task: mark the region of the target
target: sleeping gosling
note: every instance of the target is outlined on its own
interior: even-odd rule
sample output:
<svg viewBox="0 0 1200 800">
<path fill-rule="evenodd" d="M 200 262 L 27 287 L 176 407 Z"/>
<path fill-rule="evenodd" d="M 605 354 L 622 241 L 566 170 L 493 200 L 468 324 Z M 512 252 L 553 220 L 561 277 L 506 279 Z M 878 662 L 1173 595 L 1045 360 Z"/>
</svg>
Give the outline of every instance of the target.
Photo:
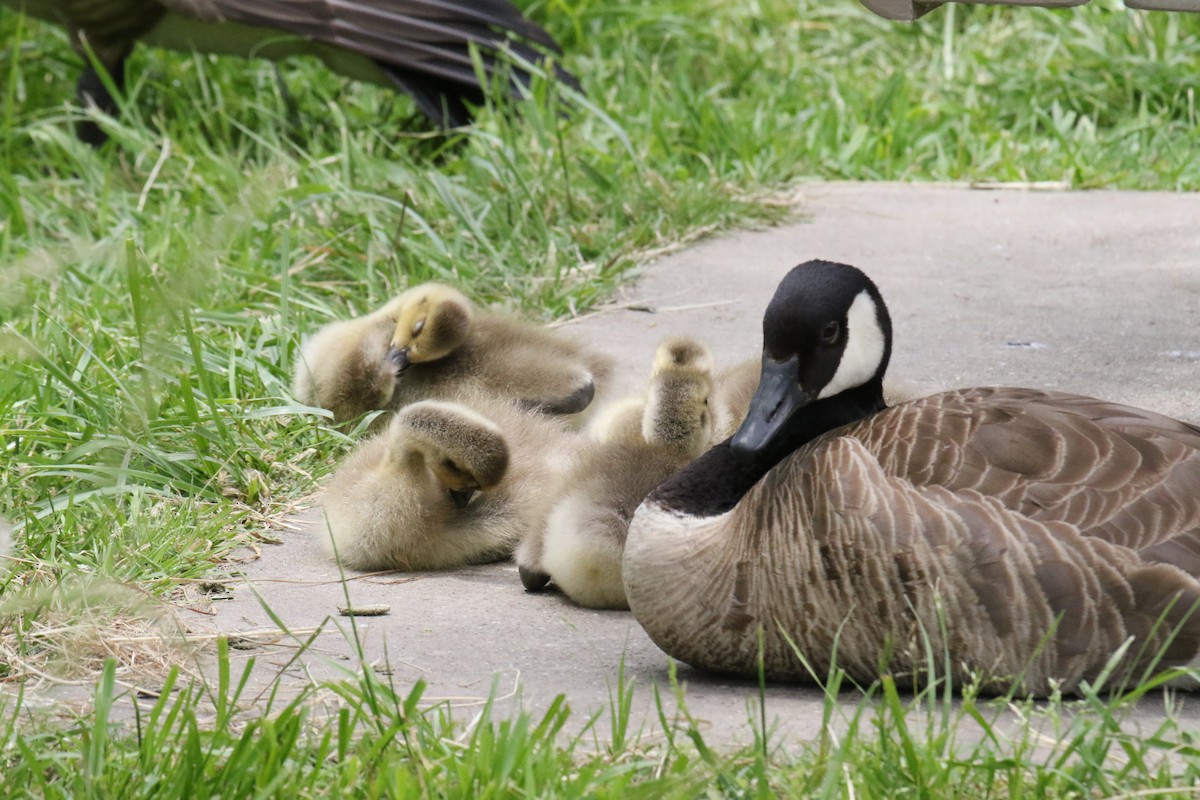
<svg viewBox="0 0 1200 800">
<path fill-rule="evenodd" d="M 710 380 L 711 386 L 708 407 L 712 419 L 707 447 L 733 434 L 744 418 L 758 383 L 761 370 L 758 358 L 740 362 L 717 373 Z M 647 414 L 647 403 L 653 400 L 655 393 L 652 388 L 645 394 L 632 396 L 609 404 L 596 412 L 587 429 L 589 436 L 597 441 L 636 443 L 649 440 L 643 433 L 643 426 L 663 419 L 652 410 Z M 651 379 L 651 387 L 660 370 L 669 366 L 674 357 L 700 365 L 711 372 L 711 357 L 703 344 L 683 336 L 663 343 L 658 350 Z"/>
<path fill-rule="evenodd" d="M 711 355 L 705 346 L 688 338 L 673 338 L 659 346 L 646 396 L 620 403 L 599 421 L 601 436 L 584 449 L 574 469 L 568 473 L 542 528 L 531 529 L 515 555 L 525 589 L 536 592 L 551 581 L 578 605 L 599 608 L 628 608 L 621 582 L 621 560 L 629 521 L 640 502 L 663 479 L 710 446 L 714 418 L 709 404 L 713 389 Z"/>
<path fill-rule="evenodd" d="M 549 415 L 575 415 L 585 410 L 611 371 L 611 361 L 564 336 L 511 317 L 474 308 L 465 295 L 445 285 L 428 283 L 409 289 L 373 313 L 355 319 L 327 324 L 304 342 L 295 362 L 292 390 L 300 401 L 329 410 L 339 425 L 374 410 L 393 410 L 424 399 L 454 399 L 462 393 L 480 390 L 516 401 L 528 410 Z"/>
<path fill-rule="evenodd" d="M 384 431 L 362 443 L 335 472 L 324 499 L 324 545 L 347 567 L 365 570 L 433 570 L 494 561 L 509 557 L 525 531 L 543 520 L 555 481 L 573 462 L 572 434 L 559 420 L 527 413 L 511 402 L 478 394 L 465 397 L 466 402 L 421 401 L 402 408 Z"/>
</svg>

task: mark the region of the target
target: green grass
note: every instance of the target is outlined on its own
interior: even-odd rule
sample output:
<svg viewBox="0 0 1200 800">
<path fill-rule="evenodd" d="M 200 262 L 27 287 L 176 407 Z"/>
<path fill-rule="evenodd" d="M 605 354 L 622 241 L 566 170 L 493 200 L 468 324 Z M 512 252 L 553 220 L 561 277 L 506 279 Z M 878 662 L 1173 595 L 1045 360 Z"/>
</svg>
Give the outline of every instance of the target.
<svg viewBox="0 0 1200 800">
<path fill-rule="evenodd" d="M 908 27 L 876 19 L 854 2 L 551 0 L 526 5 L 558 38 L 585 91 L 581 100 L 540 82 L 529 105 L 490 105 L 475 128 L 447 137 L 424 131 L 407 100 L 375 87 L 345 83 L 310 63 L 288 64 L 280 73 L 296 106 L 289 107 L 271 66 L 138 49 L 123 115 L 105 123 L 114 143 L 96 153 L 72 138 L 74 81 L 80 65 L 60 31 L 0 12 L 0 512 L 15 524 L 17 564 L 0 578 L 0 634 L 33 659 L 38 639 L 26 635 L 46 604 L 21 601 L 21 591 L 71 592 L 81 576 L 124 582 L 159 597 L 179 595 L 181 581 L 200 578 L 316 486 L 351 440 L 289 397 L 287 374 L 300 334 L 329 319 L 366 311 L 413 282 L 439 278 L 463 285 L 470 294 L 546 320 L 601 303 L 642 254 L 737 225 L 771 223 L 789 214 L 777 198 L 810 179 L 1064 181 L 1082 187 L 1196 190 L 1200 183 L 1195 77 L 1200 66 L 1200 16 L 1131 13 L 1113 1 L 1062 11 L 952 6 Z M 176 746 L 194 774 L 218 781 L 217 765 L 248 756 L 237 748 L 275 747 L 277 794 L 292 780 L 335 785 L 359 768 L 390 793 L 414 781 L 429 794 L 431 755 L 376 770 L 359 710 L 348 721 L 314 723 L 300 706 L 250 724 L 260 738 L 242 746 L 236 730 L 204 730 L 183 698 L 159 712 L 157 739 L 107 739 L 100 716 L 71 729 L 8 733 L 0 742 L 8 786 L 70 787 L 176 784 L 157 759 Z M 600 776 L 688 794 L 703 776 L 724 775 L 729 795 L 758 792 L 754 762 L 685 756 L 673 746 L 652 765 L 627 754 L 590 761 L 569 748 L 515 781 L 559 780 L 571 792 L 599 791 Z M 1007 797 L 1042 796 L 1012 772 L 1025 756 L 996 755 Z M 880 740 L 847 754 L 856 770 L 895 756 Z M 429 750 L 453 763 L 442 734 L 431 727 Z M 284 765 L 336 764 L 286 776 Z M 99 746 L 123 758 L 90 762 Z M 0 664 L 0 680 L 16 680 L 20 670 Z"/>
<path fill-rule="evenodd" d="M 600 730 L 593 717 L 579 721 L 562 696 L 534 714 L 496 715 L 490 703 L 466 726 L 443 705 L 423 702 L 423 684 L 397 688 L 372 671 L 308 690 L 291 699 L 251 700 L 245 673 L 230 671 L 227 648 L 221 647 L 222 673 L 206 691 L 171 676 L 157 697 L 140 700 L 133 715 L 122 710 L 111 661 L 94 691 L 94 712 L 67 723 L 0 703 L 0 797 L 317 797 L 349 795 L 367 797 L 518 798 L 804 797 L 809 798 L 1023 798 L 1192 797 L 1200 774 L 1196 737 L 1169 715 L 1138 728 L 1127 713 L 1149 688 L 1114 697 L 1090 692 L 1078 702 L 996 703 L 966 693 L 961 702 L 939 683 L 913 695 L 901 695 L 886 677 L 856 702 L 838 694 L 836 673 L 824 697 L 828 724 L 812 742 L 786 741 L 769 729 L 754 726 L 755 744 L 736 750 L 714 746 L 690 717 L 668 726 L 666 735 L 643 741 L 626 704 L 612 703 L 613 731 Z M 648 690 L 623 682 L 625 695 Z"/>
</svg>

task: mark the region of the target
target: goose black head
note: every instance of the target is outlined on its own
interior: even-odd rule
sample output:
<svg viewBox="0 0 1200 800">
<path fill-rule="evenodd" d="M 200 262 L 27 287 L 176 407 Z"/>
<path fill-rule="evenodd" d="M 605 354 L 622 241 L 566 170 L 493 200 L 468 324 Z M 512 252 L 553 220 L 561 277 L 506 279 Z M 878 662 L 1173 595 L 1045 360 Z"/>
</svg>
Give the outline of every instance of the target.
<svg viewBox="0 0 1200 800">
<path fill-rule="evenodd" d="M 763 320 L 762 376 L 746 419 L 731 441 L 733 452 L 743 455 L 759 454 L 777 441 L 800 409 L 818 403 L 831 413 L 819 414 L 824 430 L 814 430 L 809 437 L 883 408 L 882 381 L 890 356 L 892 332 L 890 317 L 877 287 L 865 274 L 851 265 L 815 260 L 796 266 L 784 277 L 767 308 Z"/>
</svg>

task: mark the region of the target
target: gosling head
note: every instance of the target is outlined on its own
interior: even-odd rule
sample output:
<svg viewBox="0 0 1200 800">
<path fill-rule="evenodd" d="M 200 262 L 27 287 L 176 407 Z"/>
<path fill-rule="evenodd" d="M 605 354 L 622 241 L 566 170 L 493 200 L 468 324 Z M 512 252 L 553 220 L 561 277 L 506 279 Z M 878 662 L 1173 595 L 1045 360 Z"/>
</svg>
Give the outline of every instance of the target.
<svg viewBox="0 0 1200 800">
<path fill-rule="evenodd" d="M 711 354 L 703 344 L 684 336 L 666 340 L 657 350 L 642 422 L 642 435 L 646 442 L 670 446 L 690 456 L 698 455 L 707 447 L 712 435 L 713 421 L 709 400 L 713 387 Z"/>
<path fill-rule="evenodd" d="M 890 357 L 892 330 L 890 317 L 877 287 L 864 273 L 851 265 L 815 260 L 796 266 L 784 277 L 767 308 L 763 320 L 762 375 L 746 419 L 731 441 L 734 452 L 745 454 L 760 452 L 778 437 L 799 410 L 817 401 L 843 402 L 874 410 L 882 408 L 882 380 Z"/>
<path fill-rule="evenodd" d="M 422 401 L 405 407 L 396 415 L 391 428 L 393 457 L 412 471 L 430 473 L 457 509 L 465 508 L 476 493 L 494 488 L 503 478 L 509 465 L 509 449 L 501 430 L 493 421 L 462 405 L 438 401 Z"/>
<path fill-rule="evenodd" d="M 401 372 L 411 364 L 435 361 L 444 358 L 461 346 L 466 339 L 472 322 L 472 306 L 464 295 L 451 287 L 434 283 L 427 283 L 413 288 L 403 294 L 393 303 L 396 322 L 389 354 Z"/>
</svg>

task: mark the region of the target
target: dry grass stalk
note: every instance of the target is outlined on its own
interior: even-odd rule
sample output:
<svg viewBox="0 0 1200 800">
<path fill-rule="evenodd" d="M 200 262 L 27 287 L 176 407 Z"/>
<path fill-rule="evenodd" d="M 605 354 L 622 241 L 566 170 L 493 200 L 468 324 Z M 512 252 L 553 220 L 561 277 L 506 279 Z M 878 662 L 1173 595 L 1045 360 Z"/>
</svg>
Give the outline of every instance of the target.
<svg viewBox="0 0 1200 800">
<path fill-rule="evenodd" d="M 200 645 L 190 640 L 171 607 L 134 588 L 95 577 L 51 586 L 29 586 L 9 592 L 0 605 L 0 682 L 31 682 L 34 689 L 47 684 L 86 685 L 92 683 L 109 657 L 116 662 L 119 683 L 144 690 L 159 686 L 172 667 L 178 667 L 187 675 Z"/>
</svg>

